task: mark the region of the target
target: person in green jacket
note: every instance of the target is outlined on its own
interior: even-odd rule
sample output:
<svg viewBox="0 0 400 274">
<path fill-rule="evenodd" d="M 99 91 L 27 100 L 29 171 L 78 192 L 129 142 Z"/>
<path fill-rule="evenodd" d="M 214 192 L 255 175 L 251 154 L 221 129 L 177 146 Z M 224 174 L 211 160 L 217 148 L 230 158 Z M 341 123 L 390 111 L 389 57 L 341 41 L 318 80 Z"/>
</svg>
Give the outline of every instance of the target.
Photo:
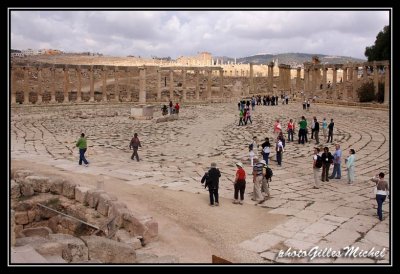
<svg viewBox="0 0 400 274">
<path fill-rule="evenodd" d="M 90 163 L 86 160 L 85 155 L 84 155 L 87 149 L 87 141 L 84 133 L 81 133 L 81 137 L 78 140 L 75 146 L 79 148 L 79 154 L 80 156 L 79 161 L 79 165 L 82 165 L 82 160 L 87 168 L 88 164 Z"/>
</svg>

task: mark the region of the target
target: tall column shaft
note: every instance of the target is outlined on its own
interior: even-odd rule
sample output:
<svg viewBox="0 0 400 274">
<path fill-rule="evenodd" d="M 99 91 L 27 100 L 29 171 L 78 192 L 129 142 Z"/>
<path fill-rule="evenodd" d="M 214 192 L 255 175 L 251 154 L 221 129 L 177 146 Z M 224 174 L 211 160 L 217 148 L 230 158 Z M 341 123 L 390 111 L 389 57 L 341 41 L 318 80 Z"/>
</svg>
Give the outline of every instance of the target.
<svg viewBox="0 0 400 274">
<path fill-rule="evenodd" d="M 374 64 L 373 70 L 374 82 L 374 88 L 375 94 L 377 94 L 379 89 L 379 80 L 378 69 L 376 65 Z"/>
<path fill-rule="evenodd" d="M 390 90 L 390 66 L 389 64 L 385 66 L 385 78 L 384 95 L 384 104 L 389 104 Z"/>
<path fill-rule="evenodd" d="M 90 97 L 89 102 L 94 102 L 94 69 L 92 65 L 90 68 L 89 76 L 90 74 Z"/>
<path fill-rule="evenodd" d="M 208 77 L 207 86 L 207 99 L 211 99 L 212 95 L 211 87 L 212 81 L 212 70 L 208 70 L 207 73 Z"/>
<path fill-rule="evenodd" d="M 43 90 L 42 83 L 42 70 L 39 66 L 37 69 L 38 77 L 37 76 L 38 83 L 37 100 L 36 104 L 41 104 L 42 102 L 42 91 L 43 93 L 42 88 Z"/>
<path fill-rule="evenodd" d="M 160 70 L 157 70 L 157 86 L 156 84 L 157 88 L 157 100 L 160 101 L 161 101 L 161 74 Z"/>
<path fill-rule="evenodd" d="M 80 65 L 76 70 L 77 80 L 78 78 L 77 95 L 77 103 L 82 102 L 82 78 Z"/>
<path fill-rule="evenodd" d="M 69 71 L 68 67 L 65 67 L 64 70 L 64 102 L 69 102 Z"/>
<path fill-rule="evenodd" d="M 196 100 L 199 100 L 200 99 L 199 92 L 199 81 L 200 75 L 199 70 L 196 69 L 195 73 L 196 75 L 196 88 L 195 90 Z"/>
<path fill-rule="evenodd" d="M 254 78 L 254 72 L 253 65 L 254 64 L 250 63 L 250 88 L 249 93 L 254 93 L 255 91 L 254 85 L 254 81 L 253 76 Z"/>
<path fill-rule="evenodd" d="M 344 84 L 347 80 L 347 67 L 344 67 L 343 70 L 343 74 L 342 81 Z"/>
<path fill-rule="evenodd" d="M 53 67 L 51 69 L 52 78 L 52 82 L 51 97 L 50 103 L 56 103 L 55 95 L 56 91 L 56 69 L 57 68 Z"/>
<path fill-rule="evenodd" d="M 357 97 L 358 81 L 358 67 L 353 67 L 352 70 L 353 70 L 352 83 L 353 83 L 352 94 L 353 99 L 356 99 Z"/>
<path fill-rule="evenodd" d="M 127 69 L 127 96 L 126 101 L 128 101 L 128 102 L 132 101 L 131 95 L 132 93 L 132 82 L 133 78 L 132 80 L 133 71 L 132 73 L 131 69 Z"/>
<path fill-rule="evenodd" d="M 300 90 L 301 88 L 301 68 L 299 68 L 301 67 L 297 68 L 296 83 L 296 90 Z"/>
<path fill-rule="evenodd" d="M 322 82 L 323 86 L 323 90 L 326 90 L 327 88 L 327 67 L 326 69 L 324 65 L 323 70 L 323 77 Z"/>
<path fill-rule="evenodd" d="M 182 95 L 183 101 L 186 101 L 187 100 L 186 95 L 187 91 L 186 82 L 186 70 L 182 70 Z"/>
<path fill-rule="evenodd" d="M 102 87 L 102 100 L 103 102 L 107 102 L 107 68 L 105 67 L 103 67 L 102 74 L 102 82 L 103 80 Z"/>
<path fill-rule="evenodd" d="M 146 70 L 145 68 L 141 68 L 139 71 L 139 103 L 146 103 Z"/>
<path fill-rule="evenodd" d="M 174 96 L 173 91 L 173 80 L 174 82 L 173 77 L 173 70 L 170 70 L 170 79 L 169 88 L 170 96 L 170 100 L 173 100 L 173 94 Z"/>
<path fill-rule="evenodd" d="M 115 68 L 114 73 L 114 101 L 115 101 L 119 102 L 120 100 L 119 82 L 119 72 L 117 68 Z"/>
<path fill-rule="evenodd" d="M 16 76 L 16 68 L 11 68 L 11 85 L 10 89 L 11 93 L 11 104 L 16 104 L 16 92 L 17 88 L 16 83 L 17 85 Z"/>
<path fill-rule="evenodd" d="M 220 82 L 220 97 L 223 97 L 224 88 L 223 81 L 223 75 L 224 71 L 221 69 L 219 70 Z"/>
<path fill-rule="evenodd" d="M 24 83 L 23 87 L 24 95 L 24 104 L 29 104 L 29 79 L 28 68 L 24 68 Z"/>
<path fill-rule="evenodd" d="M 273 67 L 274 66 L 270 65 L 268 67 L 268 76 L 269 92 L 272 93 L 273 93 Z"/>
</svg>

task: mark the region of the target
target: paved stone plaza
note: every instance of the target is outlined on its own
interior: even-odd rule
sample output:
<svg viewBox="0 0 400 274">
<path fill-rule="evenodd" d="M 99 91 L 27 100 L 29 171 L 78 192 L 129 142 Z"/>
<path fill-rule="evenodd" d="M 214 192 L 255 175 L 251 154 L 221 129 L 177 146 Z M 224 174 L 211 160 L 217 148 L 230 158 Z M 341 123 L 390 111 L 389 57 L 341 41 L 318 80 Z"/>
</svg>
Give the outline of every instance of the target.
<svg viewBox="0 0 400 274">
<path fill-rule="evenodd" d="M 235 174 L 235 161 L 243 161 L 248 176 L 251 172 L 250 163 L 247 159 L 249 145 L 253 136 L 257 136 L 260 146 L 266 136 L 274 140 L 273 123 L 279 118 L 285 130 L 289 118 L 293 118 L 297 124 L 303 114 L 309 122 L 314 115 L 321 122 L 324 117 L 329 121 L 334 118 L 334 143 L 340 143 L 344 159 L 352 147 L 356 152 L 355 185 L 347 185 L 347 173 L 342 159 L 342 179 L 321 183 L 320 189 L 313 189 L 312 157 L 315 140 L 305 145 L 298 144 L 296 134 L 294 143 L 287 141 L 281 168 L 274 160 L 269 163 L 275 174 L 270 184 L 272 198 L 256 206 L 270 214 L 280 214 L 288 216 L 287 221 L 254 237 L 238 243 L 237 248 L 258 254 L 262 262 L 309 263 L 307 258 L 297 259 L 275 258 L 280 250 L 293 249 L 309 249 L 315 246 L 331 248 L 337 250 L 348 245 L 357 246 L 364 250 L 386 248 L 385 256 L 376 260 L 369 258 L 318 258 L 311 262 L 320 263 L 388 263 L 390 250 L 389 236 L 390 214 L 390 199 L 384 202 L 384 219 L 381 223 L 376 214 L 376 202 L 373 193 L 374 183 L 368 180 L 378 172 L 384 172 L 389 182 L 390 149 L 389 110 L 382 110 L 338 107 L 312 103 L 310 111 L 303 110 L 300 102 L 293 102 L 288 105 L 268 106 L 257 106 L 252 115 L 253 124 L 239 127 L 237 103 L 182 106 L 178 120 L 162 123 L 155 123 L 155 119 L 138 121 L 130 119 L 130 104 L 98 105 L 19 106 L 11 108 L 11 160 L 27 160 L 82 174 L 103 175 L 124 180 L 129 185 L 152 184 L 164 188 L 195 193 L 204 190 L 199 180 L 211 162 L 216 162 L 222 173 L 220 184 L 220 196 L 233 199 L 233 181 Z M 78 151 L 74 144 L 82 131 L 88 136 L 88 151 L 86 155 L 90 165 L 86 167 L 78 165 Z M 132 161 L 128 143 L 136 131 L 143 145 L 139 152 L 141 162 Z M 245 203 L 252 205 L 251 197 L 253 186 L 252 179 L 248 177 L 246 191 Z M 327 144 L 331 152 L 335 151 L 334 144 Z M 275 153 L 271 153 L 270 158 L 275 160 Z M 320 130 L 320 141 L 324 139 Z M 156 116 L 161 115 L 158 108 Z M 219 210 L 223 211 L 223 203 Z"/>
</svg>

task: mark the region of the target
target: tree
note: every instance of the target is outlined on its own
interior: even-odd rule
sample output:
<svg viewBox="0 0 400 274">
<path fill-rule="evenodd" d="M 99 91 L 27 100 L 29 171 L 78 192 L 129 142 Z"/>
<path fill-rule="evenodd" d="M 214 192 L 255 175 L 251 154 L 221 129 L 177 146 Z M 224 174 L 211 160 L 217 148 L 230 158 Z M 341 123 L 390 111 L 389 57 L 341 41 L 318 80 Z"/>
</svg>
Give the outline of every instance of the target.
<svg viewBox="0 0 400 274">
<path fill-rule="evenodd" d="M 386 60 L 390 60 L 391 56 L 391 36 L 390 25 L 383 27 L 383 31 L 380 31 L 376 37 L 375 43 L 371 46 L 366 48 L 365 52 L 365 56 L 368 57 L 368 62 L 375 61 Z"/>
</svg>

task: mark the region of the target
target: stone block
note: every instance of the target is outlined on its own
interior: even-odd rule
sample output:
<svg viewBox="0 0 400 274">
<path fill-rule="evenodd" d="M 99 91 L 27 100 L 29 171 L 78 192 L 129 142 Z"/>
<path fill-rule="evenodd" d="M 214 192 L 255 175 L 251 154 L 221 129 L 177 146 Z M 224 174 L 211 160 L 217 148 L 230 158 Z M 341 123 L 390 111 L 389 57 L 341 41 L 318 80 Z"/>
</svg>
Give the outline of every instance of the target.
<svg viewBox="0 0 400 274">
<path fill-rule="evenodd" d="M 99 201 L 99 195 L 106 192 L 103 190 L 93 189 L 89 189 L 87 193 L 87 199 L 86 201 L 89 207 L 96 209 Z"/>
<path fill-rule="evenodd" d="M 26 211 L 21 211 L 23 212 L 15 212 L 15 223 L 19 225 L 24 225 L 29 223 L 28 215 Z"/>
<path fill-rule="evenodd" d="M 34 195 L 34 191 L 33 186 L 29 183 L 24 181 L 20 181 L 20 188 L 22 196 L 27 197 L 33 196 Z"/>
<path fill-rule="evenodd" d="M 131 237 L 127 231 L 123 229 L 119 229 L 116 233 L 114 237 L 118 242 L 122 242 L 131 245 L 135 250 L 138 249 L 142 248 L 141 240 L 136 237 Z"/>
<path fill-rule="evenodd" d="M 36 227 L 32 228 L 28 228 L 21 231 L 20 235 L 24 237 L 32 237 L 36 236 L 44 238 L 47 238 L 52 232 L 50 228 L 46 227 Z"/>
<path fill-rule="evenodd" d="M 259 253 L 266 251 L 270 249 L 274 246 L 286 239 L 285 238 L 268 233 L 263 233 L 250 240 L 247 240 L 239 244 L 240 247 L 245 249 L 251 251 Z"/>
<path fill-rule="evenodd" d="M 60 196 L 63 192 L 63 189 L 64 179 L 56 177 L 53 177 L 49 179 L 50 191 L 50 192 L 54 194 L 59 194 Z"/>
<path fill-rule="evenodd" d="M 153 119 L 154 107 L 150 105 L 138 105 L 140 106 L 135 106 L 131 108 L 131 113 L 130 118 L 133 119 L 137 119 L 141 120 L 146 119 Z"/>
<path fill-rule="evenodd" d="M 143 238 L 144 244 L 154 241 L 158 239 L 158 224 L 155 220 L 151 219 L 144 222 L 145 230 L 143 234 Z"/>
<path fill-rule="evenodd" d="M 33 175 L 33 172 L 30 170 L 21 169 L 19 170 L 18 170 L 14 172 L 14 176 L 12 178 L 18 183 L 23 179 L 28 176 Z"/>
<path fill-rule="evenodd" d="M 11 182 L 11 199 L 15 199 L 20 197 L 21 196 L 21 192 L 20 185 L 15 182 L 16 181 L 12 179 Z"/>
<path fill-rule="evenodd" d="M 75 189 L 75 200 L 83 204 L 84 204 L 87 199 L 87 194 L 89 189 L 90 190 L 91 188 L 79 186 L 78 185 Z"/>
<path fill-rule="evenodd" d="M 49 192 L 50 188 L 49 179 L 48 177 L 31 175 L 26 177 L 25 176 L 25 181 L 31 184 L 35 192 L 43 193 L 48 192 Z"/>
<path fill-rule="evenodd" d="M 104 216 L 108 216 L 110 201 L 116 201 L 117 199 L 116 197 L 110 194 L 105 193 L 101 193 L 99 196 L 98 206 L 97 207 L 97 211 Z"/>
<path fill-rule="evenodd" d="M 136 254 L 134 249 L 131 245 L 124 243 L 115 241 L 105 238 L 97 236 L 81 236 L 82 239 L 86 244 L 89 250 L 90 258 L 97 259 L 104 263 L 136 263 Z"/>
<path fill-rule="evenodd" d="M 63 185 L 62 195 L 70 199 L 74 199 L 75 197 L 75 187 L 78 186 L 74 183 L 69 181 L 65 181 L 64 180 Z"/>
</svg>

